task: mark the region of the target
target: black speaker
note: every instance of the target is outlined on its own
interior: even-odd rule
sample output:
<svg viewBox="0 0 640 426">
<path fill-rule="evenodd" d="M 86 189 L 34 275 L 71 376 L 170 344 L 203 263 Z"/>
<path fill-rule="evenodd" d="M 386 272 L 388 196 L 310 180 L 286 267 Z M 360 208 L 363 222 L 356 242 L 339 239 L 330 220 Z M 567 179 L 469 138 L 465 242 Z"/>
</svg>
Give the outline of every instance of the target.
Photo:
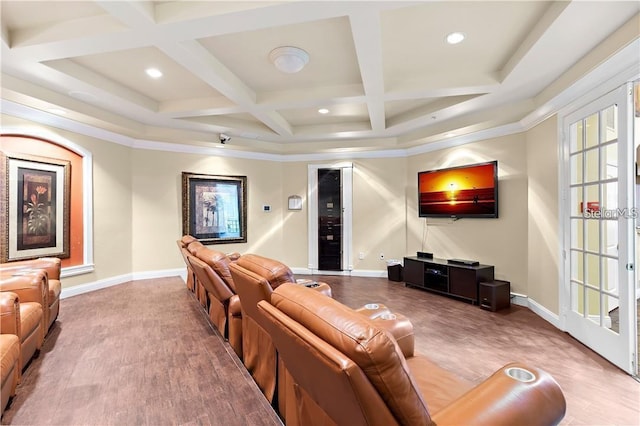
<svg viewBox="0 0 640 426">
<path fill-rule="evenodd" d="M 418 251 L 417 253 L 417 257 L 420 258 L 426 258 L 431 259 L 433 258 L 433 254 L 428 252 L 424 252 Z"/>
<path fill-rule="evenodd" d="M 498 310 L 510 307 L 510 282 L 501 280 L 495 280 L 491 282 L 479 282 L 479 304 L 480 308 L 492 311 L 494 312 Z"/>
</svg>

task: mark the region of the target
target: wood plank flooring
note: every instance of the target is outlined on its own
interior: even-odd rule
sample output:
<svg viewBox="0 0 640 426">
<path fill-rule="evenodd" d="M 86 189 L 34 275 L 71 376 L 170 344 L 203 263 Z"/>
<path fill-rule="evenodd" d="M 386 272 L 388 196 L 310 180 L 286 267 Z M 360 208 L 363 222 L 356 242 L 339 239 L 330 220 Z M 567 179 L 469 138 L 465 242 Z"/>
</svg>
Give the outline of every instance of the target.
<svg viewBox="0 0 640 426">
<path fill-rule="evenodd" d="M 2 424 L 33 425 L 276 425 L 282 424 L 230 347 L 209 324 L 203 311 L 179 277 L 128 283 L 62 300 L 60 316 L 47 338 L 42 352 L 27 369 L 12 404 L 2 417 Z"/>
<path fill-rule="evenodd" d="M 2 424 L 39 425 L 278 425 L 279 420 L 231 349 L 209 325 L 203 312 L 182 281 L 176 277 L 133 282 L 62 300 L 60 317 L 46 341 L 43 351 L 26 371 L 16 397 L 2 418 Z M 315 276 L 309 278 L 330 283 L 335 298 L 352 307 L 378 301 L 411 318 L 415 330 L 417 351 L 465 379 L 478 383 L 509 361 L 522 361 L 551 372 L 563 389 L 568 407 L 563 425 L 640 425 L 640 384 L 565 333 L 561 332 L 525 308 L 516 306 L 493 313 L 465 303 L 378 278 Z"/>
</svg>

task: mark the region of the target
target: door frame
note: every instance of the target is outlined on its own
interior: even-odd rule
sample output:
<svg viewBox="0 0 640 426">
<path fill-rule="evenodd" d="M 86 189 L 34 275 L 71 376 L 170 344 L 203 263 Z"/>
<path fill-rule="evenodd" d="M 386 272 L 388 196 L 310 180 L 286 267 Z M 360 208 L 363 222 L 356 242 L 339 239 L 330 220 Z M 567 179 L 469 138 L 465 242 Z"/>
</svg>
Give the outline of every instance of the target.
<svg viewBox="0 0 640 426">
<path fill-rule="evenodd" d="M 308 206 L 308 268 L 311 274 L 350 275 L 353 268 L 352 243 L 353 179 L 353 162 L 337 162 L 326 164 L 308 164 Z M 343 221 L 342 228 L 342 271 L 319 271 L 318 266 L 318 196 L 317 190 L 318 184 L 318 176 L 317 174 L 319 169 L 340 169 L 342 185 L 341 192 L 343 213 L 342 214 Z"/>
</svg>

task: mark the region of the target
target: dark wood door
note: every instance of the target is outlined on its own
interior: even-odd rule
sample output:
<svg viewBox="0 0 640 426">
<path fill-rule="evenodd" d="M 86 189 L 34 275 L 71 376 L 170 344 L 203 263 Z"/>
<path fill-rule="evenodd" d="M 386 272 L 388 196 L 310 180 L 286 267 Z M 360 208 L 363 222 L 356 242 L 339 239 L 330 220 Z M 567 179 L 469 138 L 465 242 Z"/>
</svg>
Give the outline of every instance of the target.
<svg viewBox="0 0 640 426">
<path fill-rule="evenodd" d="M 342 270 L 342 218 L 341 169 L 318 169 L 318 266 L 319 270 Z"/>
</svg>

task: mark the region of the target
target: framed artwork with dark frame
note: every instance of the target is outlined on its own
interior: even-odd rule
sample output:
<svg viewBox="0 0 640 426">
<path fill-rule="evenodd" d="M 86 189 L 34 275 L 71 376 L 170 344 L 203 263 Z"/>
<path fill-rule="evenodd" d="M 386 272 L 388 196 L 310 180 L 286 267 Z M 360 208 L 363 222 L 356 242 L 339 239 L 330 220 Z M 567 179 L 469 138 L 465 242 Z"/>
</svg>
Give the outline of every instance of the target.
<svg viewBox="0 0 640 426">
<path fill-rule="evenodd" d="M 29 259 L 47 256 L 51 257 L 68 258 L 69 254 L 71 165 L 70 161 L 27 155 L 0 152 L 0 173 L 4 179 L 5 184 L 0 186 L 0 197 L 5 207 L 0 211 L 1 237 L 0 262 Z"/>
<path fill-rule="evenodd" d="M 182 172 L 182 185 L 183 235 L 191 235 L 206 244 L 242 243 L 247 241 L 247 205 L 246 194 L 247 176 L 225 176 L 219 175 L 197 174 Z"/>
</svg>

